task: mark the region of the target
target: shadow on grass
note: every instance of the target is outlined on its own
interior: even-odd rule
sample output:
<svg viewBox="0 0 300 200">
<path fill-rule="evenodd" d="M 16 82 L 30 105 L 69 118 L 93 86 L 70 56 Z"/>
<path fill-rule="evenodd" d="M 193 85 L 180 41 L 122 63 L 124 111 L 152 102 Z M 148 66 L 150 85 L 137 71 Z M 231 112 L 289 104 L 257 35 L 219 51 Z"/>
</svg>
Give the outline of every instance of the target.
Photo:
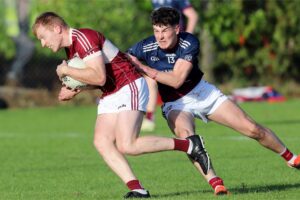
<svg viewBox="0 0 300 200">
<path fill-rule="evenodd" d="M 293 184 L 279 184 L 260 186 L 248 186 L 244 184 L 241 185 L 241 188 L 234 188 L 230 189 L 230 191 L 233 195 L 234 193 L 238 194 L 255 193 L 264 193 L 274 191 L 282 191 L 295 188 L 300 188 L 300 183 L 297 183 Z"/>
<path fill-rule="evenodd" d="M 181 196 L 194 195 L 206 193 L 211 193 L 209 194 L 213 195 L 213 191 L 211 190 L 196 190 L 192 191 L 186 191 L 176 192 L 163 194 L 157 195 L 151 195 L 151 198 L 166 198 Z"/>
<path fill-rule="evenodd" d="M 229 189 L 231 195 L 238 194 L 258 193 L 264 193 L 274 191 L 282 191 L 295 188 L 300 188 L 300 183 L 295 183 L 297 184 L 280 184 L 261 186 L 247 186 L 244 184 L 241 185 L 241 188 L 233 188 Z M 152 198 L 162 198 L 166 197 L 167 198 L 181 196 L 193 195 L 202 194 L 209 194 L 213 195 L 213 191 L 211 190 L 195 190 L 191 191 L 185 191 L 169 193 L 157 195 L 151 195 Z"/>
<path fill-rule="evenodd" d="M 280 125 L 284 124 L 286 125 L 299 124 L 300 122 L 300 120 L 292 119 L 290 120 L 279 120 L 281 121 L 277 120 L 267 121 L 268 120 L 264 121 L 261 121 L 261 124 L 270 125 Z"/>
</svg>

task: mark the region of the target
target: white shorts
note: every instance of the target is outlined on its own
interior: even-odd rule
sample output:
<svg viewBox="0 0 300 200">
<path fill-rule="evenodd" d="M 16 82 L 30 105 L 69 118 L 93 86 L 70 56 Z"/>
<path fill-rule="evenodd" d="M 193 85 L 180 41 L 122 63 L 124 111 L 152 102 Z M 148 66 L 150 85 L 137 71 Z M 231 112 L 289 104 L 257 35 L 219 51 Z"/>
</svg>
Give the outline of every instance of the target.
<svg viewBox="0 0 300 200">
<path fill-rule="evenodd" d="M 146 111 L 146 107 L 149 99 L 149 93 L 147 84 L 144 78 L 140 78 L 124 86 L 119 90 L 115 93 L 109 95 L 102 98 L 100 98 L 98 105 L 98 114 L 109 113 L 115 113 L 127 110 L 137 110 L 145 112 Z"/>
<path fill-rule="evenodd" d="M 224 101 L 229 98 L 221 92 L 218 88 L 204 80 L 201 80 L 189 93 L 177 100 L 172 102 L 168 102 L 162 105 L 162 109 L 163 115 L 167 120 L 170 111 L 174 110 L 185 111 L 193 114 L 193 116 L 202 120 L 207 123 L 208 121 L 207 116 L 213 113 Z"/>
</svg>

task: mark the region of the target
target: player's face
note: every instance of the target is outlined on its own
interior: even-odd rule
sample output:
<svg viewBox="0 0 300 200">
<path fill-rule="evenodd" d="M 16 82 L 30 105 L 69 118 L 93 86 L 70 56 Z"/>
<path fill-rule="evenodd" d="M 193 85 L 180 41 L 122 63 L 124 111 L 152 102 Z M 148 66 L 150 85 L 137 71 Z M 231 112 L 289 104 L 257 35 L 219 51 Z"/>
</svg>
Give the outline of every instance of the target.
<svg viewBox="0 0 300 200">
<path fill-rule="evenodd" d="M 50 49 L 54 52 L 56 52 L 61 48 L 61 44 L 62 38 L 61 34 L 59 34 L 59 30 L 58 32 L 54 27 L 53 30 L 44 26 L 40 25 L 36 30 L 37 39 L 40 40 L 42 47 L 46 48 L 46 47 Z"/>
<path fill-rule="evenodd" d="M 154 35 L 158 44 L 161 49 L 170 49 L 174 47 L 176 45 L 177 41 L 177 35 L 179 32 L 179 27 L 178 25 L 174 26 L 155 25 L 154 26 L 153 24 Z"/>
</svg>

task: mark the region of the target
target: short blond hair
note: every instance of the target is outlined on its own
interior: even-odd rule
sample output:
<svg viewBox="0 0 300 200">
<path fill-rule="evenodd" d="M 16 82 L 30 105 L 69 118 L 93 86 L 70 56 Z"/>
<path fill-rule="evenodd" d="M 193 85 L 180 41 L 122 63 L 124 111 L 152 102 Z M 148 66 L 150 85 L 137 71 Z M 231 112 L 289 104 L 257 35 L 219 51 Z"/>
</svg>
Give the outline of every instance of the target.
<svg viewBox="0 0 300 200">
<path fill-rule="evenodd" d="M 61 17 L 57 14 L 53 12 L 45 12 L 41 14 L 36 18 L 36 19 L 32 27 L 33 34 L 36 36 L 36 32 L 37 28 L 41 25 L 46 27 L 50 29 L 51 30 L 53 29 L 54 25 L 61 25 L 63 27 L 68 27 L 68 25 L 62 17 Z"/>
</svg>

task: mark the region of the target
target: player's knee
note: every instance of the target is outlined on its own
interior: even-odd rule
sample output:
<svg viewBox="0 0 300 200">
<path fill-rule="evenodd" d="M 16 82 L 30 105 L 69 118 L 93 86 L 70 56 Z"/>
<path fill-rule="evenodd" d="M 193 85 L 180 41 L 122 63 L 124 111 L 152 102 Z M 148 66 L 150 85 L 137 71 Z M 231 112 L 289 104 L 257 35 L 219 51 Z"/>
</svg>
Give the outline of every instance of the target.
<svg viewBox="0 0 300 200">
<path fill-rule="evenodd" d="M 249 135 L 249 137 L 255 139 L 255 140 L 259 140 L 265 137 L 266 130 L 265 129 L 265 128 L 260 125 L 256 123 L 253 123 L 248 127 L 249 131 L 248 129 Z"/>
<path fill-rule="evenodd" d="M 182 138 L 188 138 L 186 137 L 190 136 L 195 134 L 187 129 L 183 128 L 175 128 L 174 131 L 177 137 Z"/>
<path fill-rule="evenodd" d="M 133 145 L 126 143 L 118 143 L 117 146 L 118 151 L 123 154 L 128 155 L 129 155 L 133 156 L 138 154 L 134 146 L 135 145 Z"/>
<path fill-rule="evenodd" d="M 93 143 L 95 148 L 96 148 L 99 153 L 101 154 L 102 151 L 103 153 L 103 148 L 104 150 L 102 143 L 101 145 L 101 141 L 100 143 L 99 141 L 94 139 Z"/>
<path fill-rule="evenodd" d="M 93 145 L 94 143 L 94 146 L 101 155 L 105 154 L 106 149 L 109 149 L 105 147 L 107 146 L 106 145 L 109 143 L 101 139 L 94 138 Z"/>
</svg>

